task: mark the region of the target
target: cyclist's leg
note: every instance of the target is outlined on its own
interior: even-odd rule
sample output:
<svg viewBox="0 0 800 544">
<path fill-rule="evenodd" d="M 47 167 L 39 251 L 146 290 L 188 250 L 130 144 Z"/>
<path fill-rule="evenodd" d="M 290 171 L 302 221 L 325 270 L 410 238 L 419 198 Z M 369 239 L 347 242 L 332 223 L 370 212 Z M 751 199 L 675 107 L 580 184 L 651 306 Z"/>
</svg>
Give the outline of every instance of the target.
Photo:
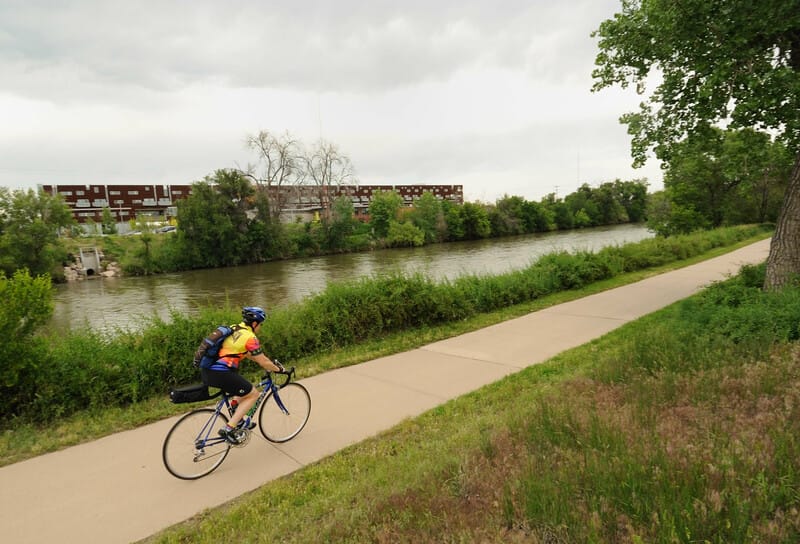
<svg viewBox="0 0 800 544">
<path fill-rule="evenodd" d="M 238 397 L 239 401 L 235 411 L 228 422 L 228 426 L 232 428 L 236 427 L 246 414 L 254 405 L 258 397 L 258 390 L 246 379 L 237 372 L 231 371 L 218 371 L 205 369 L 201 369 L 202 382 L 211 386 L 220 388 L 226 395 Z"/>
</svg>

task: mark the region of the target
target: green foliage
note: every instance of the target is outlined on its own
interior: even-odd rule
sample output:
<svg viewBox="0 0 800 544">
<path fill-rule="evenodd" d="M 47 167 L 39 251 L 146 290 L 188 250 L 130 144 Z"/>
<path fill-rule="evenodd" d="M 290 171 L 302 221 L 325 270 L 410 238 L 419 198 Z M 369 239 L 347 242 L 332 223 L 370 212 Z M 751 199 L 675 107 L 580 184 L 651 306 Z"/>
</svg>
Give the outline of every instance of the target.
<svg viewBox="0 0 800 544">
<path fill-rule="evenodd" d="M 32 277 L 27 270 L 17 270 L 10 279 L 0 270 L 0 300 L 4 301 L 0 309 L 0 330 L 4 330 L 4 338 L 0 345 L 0 360 L 4 361 L 0 367 L 0 390 L 12 396 L 11 403 L 19 401 L 9 389 L 21 383 L 34 383 L 38 364 L 38 353 L 41 347 L 40 340 L 34 336 L 37 330 L 49 320 L 53 310 L 51 285 L 49 277 L 45 276 Z"/>
<path fill-rule="evenodd" d="M 257 195 L 249 180 L 236 170 L 219 170 L 202 182 L 194 183 L 191 196 L 178 202 L 178 216 L 179 228 L 177 233 L 183 253 L 183 268 L 192 268 L 229 266 L 259 261 L 275 253 L 275 231 L 270 224 L 268 203 L 262 195 Z M 248 221 L 247 212 L 254 209 L 256 220 Z"/>
<path fill-rule="evenodd" d="M 184 243 L 186 251 L 186 260 L 190 267 L 212 267 L 225 265 L 227 258 L 231 260 L 230 264 L 236 264 L 239 259 L 237 252 L 242 243 L 236 223 L 233 204 L 206 181 L 193 184 L 192 195 L 178 202 L 178 218 L 180 229 L 177 235 Z"/>
<path fill-rule="evenodd" d="M 377 277 L 330 285 L 320 294 L 307 301 L 275 310 L 265 324 L 262 332 L 272 353 L 282 360 L 290 360 L 313 353 L 324 352 L 364 339 L 404 329 L 462 319 L 510 305 L 532 300 L 547 294 L 580 287 L 622 273 L 661 265 L 694 256 L 714 248 L 729 245 L 760 232 L 759 227 L 738 227 L 707 233 L 644 241 L 617 247 L 606 248 L 596 253 L 583 252 L 546 255 L 526 269 L 490 277 L 466 276 L 451 282 L 436 283 L 421 275 Z"/>
<path fill-rule="evenodd" d="M 390 224 L 386 239 L 387 245 L 391 247 L 415 247 L 422 246 L 425 241 L 425 234 L 417 226 L 410 222 L 401 223 L 393 220 Z"/>
<path fill-rule="evenodd" d="M 111 211 L 108 207 L 104 207 L 102 211 L 101 229 L 103 234 L 109 235 L 113 234 L 117 234 L 117 230 L 116 221 Z"/>
<path fill-rule="evenodd" d="M 796 433 L 793 423 L 787 423 L 785 410 L 769 405 L 782 388 L 791 389 L 796 376 L 796 364 L 774 369 L 762 362 L 788 341 L 797 341 L 800 293 L 796 287 L 774 294 L 761 290 L 765 265 L 744 268 L 740 274 L 618 332 L 607 349 L 595 348 L 589 375 L 577 386 L 580 396 L 565 394 L 543 397 L 526 416 L 522 435 L 534 464 L 524 469 L 512 501 L 519 506 L 508 509 L 508 522 L 517 523 L 523 518 L 530 527 L 557 527 L 564 541 L 613 540 L 619 517 L 627 518 L 629 530 L 643 541 L 762 541 L 755 531 L 776 531 L 780 521 L 759 528 L 758 522 L 797 502 L 797 494 L 785 490 L 796 486 L 798 443 L 788 437 Z M 719 466 L 737 477 L 719 477 Z M 781 445 L 762 453 L 760 448 L 772 443 Z"/>
<path fill-rule="evenodd" d="M 750 226 L 697 235 L 645 241 L 591 253 L 547 255 L 525 269 L 495 276 L 468 276 L 438 283 L 420 275 L 394 274 L 329 285 L 323 292 L 300 303 L 275 309 L 259 334 L 268 354 L 287 362 L 313 354 L 323 353 L 394 332 L 457 321 L 563 290 L 575 288 L 618 274 L 686 258 L 754 235 L 759 230 Z M 10 400 L 0 414 L 6 418 L 20 416 L 35 422 L 45 422 L 91 407 L 122 406 L 165 393 L 169 386 L 197 381 L 198 374 L 189 361 L 200 340 L 218 324 L 238 322 L 238 309 L 205 309 L 195 318 L 174 311 L 167 322 L 154 317 L 140 332 L 119 331 L 109 338 L 93 331 L 78 331 L 62 336 L 43 338 L 31 334 L 51 310 L 40 301 L 46 298 L 49 305 L 49 283 L 44 277 L 33 280 L 21 273 L 17 284 L 7 279 L 2 285 L 6 313 L 1 315 L 5 326 L 17 332 L 9 322 L 23 323 L 22 332 L 11 335 L 22 340 L 19 345 L 7 342 L 3 381 L 17 386 L 4 390 Z M 775 320 L 758 322 L 760 326 L 774 331 L 773 323 L 791 323 L 797 311 L 790 307 L 774 307 Z M 730 321 L 730 330 L 743 337 L 757 326 Z M 791 334 L 797 334 L 797 318 Z"/>
<path fill-rule="evenodd" d="M 420 198 L 414 201 L 414 207 L 410 215 L 410 219 L 416 227 L 420 229 L 424 236 L 424 243 L 434 243 L 442 241 L 446 235 L 446 226 L 442 209 L 441 203 L 430 191 L 424 191 Z"/>
<path fill-rule="evenodd" d="M 622 117 L 633 137 L 632 149 L 636 164 L 645 163 L 647 149 L 655 148 L 657 157 L 668 160 L 672 147 L 686 135 L 717 121 L 731 119 L 733 128 L 758 127 L 777 131 L 793 150 L 800 149 L 800 75 L 797 54 L 800 38 L 800 2 L 796 0 L 753 2 L 746 0 L 660 0 L 644 2 L 637 0 L 623 2 L 622 9 L 614 18 L 604 21 L 593 35 L 599 38 L 599 51 L 593 76 L 596 90 L 618 84 L 624 87 L 633 84 L 643 93 L 650 73 L 657 70 L 662 76 L 659 84 L 638 112 Z"/>
<path fill-rule="evenodd" d="M 463 240 L 465 233 L 463 218 L 459 206 L 449 201 L 442 201 L 442 209 L 447 229 L 447 241 Z"/>
<path fill-rule="evenodd" d="M 708 128 L 675 145 L 664 178 L 665 193 L 671 204 L 669 215 L 657 219 L 658 232 L 672 234 L 739 223 L 773 222 L 777 219 L 781 202 L 791 172 L 792 158 L 784 145 L 772 142 L 767 134 L 748 129 L 735 131 Z"/>
<path fill-rule="evenodd" d="M 341 196 L 333 201 L 331 212 L 331 218 L 328 227 L 328 236 L 327 245 L 330 250 L 343 250 L 348 248 L 347 239 L 355 232 L 358 222 L 354 217 L 354 206 L 351 198 L 345 196 Z"/>
<path fill-rule="evenodd" d="M 35 380 L 29 387 L 35 395 L 16 405 L 6 404 L 3 416 L 23 416 L 34 421 L 45 422 L 93 407 L 125 406 L 155 395 L 163 395 L 171 385 L 184 384 L 199 381 L 199 374 L 191 363 L 191 358 L 201 339 L 221 323 L 231 324 L 238 321 L 238 311 L 229 309 L 204 309 L 198 317 L 190 318 L 177 312 L 172 312 L 169 323 L 155 317 L 139 332 L 119 331 L 111 338 L 94 331 L 75 331 L 66 335 L 42 340 Z"/>
<path fill-rule="evenodd" d="M 669 164 L 680 142 L 706 133 L 710 125 L 723 124 L 732 129 L 760 129 L 775 135 L 793 154 L 795 164 L 777 223 L 765 284 L 770 289 L 783 288 L 800 272 L 800 228 L 796 219 L 800 205 L 800 39 L 800 0 L 769 0 L 758 2 L 747 0 L 623 0 L 621 12 L 603 22 L 593 36 L 599 38 L 594 90 L 616 85 L 635 85 L 638 94 L 645 94 L 652 74 L 660 83 L 641 104 L 638 112 L 626 114 L 621 119 L 632 137 L 631 148 L 635 167 L 644 164 L 650 151 L 654 151 L 657 158 Z M 705 215 L 697 204 L 680 208 Z M 713 217 L 707 217 L 711 224 L 721 224 Z M 769 196 L 757 198 L 763 203 L 771 200 Z"/>
<path fill-rule="evenodd" d="M 461 223 L 463 226 L 463 239 L 469 240 L 487 238 L 491 233 L 491 227 L 486 209 L 482 205 L 466 202 L 458 209 L 461 216 Z"/>
<path fill-rule="evenodd" d="M 56 266 L 65 260 L 66 253 L 58 242 L 58 230 L 74 224 L 70 210 L 59 195 L 53 196 L 43 192 L 17 190 L 13 192 L 6 188 L 0 188 L 0 270 L 8 276 L 13 275 L 16 270 L 26 268 L 34 275 L 51 274 Z"/>
<path fill-rule="evenodd" d="M 383 191 L 372 195 L 372 200 L 369 205 L 370 223 L 372 225 L 375 237 L 379 239 L 387 237 L 391 222 L 397 220 L 398 213 L 403 203 L 402 197 L 396 191 Z"/>
</svg>

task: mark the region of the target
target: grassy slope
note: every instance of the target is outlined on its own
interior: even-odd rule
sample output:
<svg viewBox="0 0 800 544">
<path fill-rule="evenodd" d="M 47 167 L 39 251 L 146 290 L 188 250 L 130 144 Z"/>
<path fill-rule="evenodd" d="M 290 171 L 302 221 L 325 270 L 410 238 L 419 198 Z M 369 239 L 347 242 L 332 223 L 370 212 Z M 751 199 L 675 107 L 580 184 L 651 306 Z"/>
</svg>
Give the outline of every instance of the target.
<svg viewBox="0 0 800 544">
<path fill-rule="evenodd" d="M 363 542 L 460 542 L 464 541 L 531 542 L 743 541 L 792 542 L 800 535 L 800 495 L 798 481 L 800 354 L 795 345 L 782 346 L 753 359 L 724 349 L 708 350 L 698 368 L 654 369 L 648 366 L 663 351 L 685 355 L 689 336 L 679 336 L 681 314 L 674 306 L 630 324 L 602 338 L 453 401 L 346 450 L 149 539 L 155 542 L 217 542 L 224 534 L 226 540 L 259 540 Z M 480 325 L 516 315 L 512 309 Z M 704 351 L 703 345 L 688 346 L 691 353 Z"/>
</svg>

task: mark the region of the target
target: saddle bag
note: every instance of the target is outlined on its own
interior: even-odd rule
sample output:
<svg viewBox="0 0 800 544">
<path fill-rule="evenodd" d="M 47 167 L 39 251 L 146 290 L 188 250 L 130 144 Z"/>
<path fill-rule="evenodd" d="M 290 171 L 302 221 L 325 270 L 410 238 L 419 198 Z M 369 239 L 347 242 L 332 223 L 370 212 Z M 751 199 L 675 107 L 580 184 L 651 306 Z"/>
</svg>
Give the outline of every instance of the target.
<svg viewBox="0 0 800 544">
<path fill-rule="evenodd" d="M 214 394 L 210 394 L 208 385 L 200 384 L 194 384 L 171 389 L 169 394 L 171 402 L 177 404 L 205 401 L 215 398 L 221 393 L 221 389 Z"/>
</svg>

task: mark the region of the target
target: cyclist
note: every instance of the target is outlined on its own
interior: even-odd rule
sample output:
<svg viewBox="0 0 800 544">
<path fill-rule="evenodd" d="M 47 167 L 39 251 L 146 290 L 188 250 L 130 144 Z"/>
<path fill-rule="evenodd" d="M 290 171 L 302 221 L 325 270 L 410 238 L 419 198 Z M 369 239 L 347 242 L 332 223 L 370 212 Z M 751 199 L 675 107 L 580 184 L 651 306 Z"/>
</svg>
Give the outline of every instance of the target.
<svg viewBox="0 0 800 544">
<path fill-rule="evenodd" d="M 259 340 L 256 335 L 266 317 L 266 311 L 259 307 L 249 306 L 242 309 L 242 323 L 233 326 L 233 332 L 224 340 L 220 349 L 218 360 L 207 369 L 201 369 L 201 377 L 204 384 L 221 389 L 226 394 L 234 397 L 238 404 L 233 415 L 225 428 L 219 430 L 219 434 L 232 444 L 239 444 L 241 439 L 237 429 L 246 414 L 253 406 L 257 400 L 259 392 L 250 382 L 239 374 L 239 366 L 242 359 L 247 358 L 254 361 L 267 371 L 284 371 L 283 367 L 278 361 L 273 361 L 263 353 Z"/>
</svg>

